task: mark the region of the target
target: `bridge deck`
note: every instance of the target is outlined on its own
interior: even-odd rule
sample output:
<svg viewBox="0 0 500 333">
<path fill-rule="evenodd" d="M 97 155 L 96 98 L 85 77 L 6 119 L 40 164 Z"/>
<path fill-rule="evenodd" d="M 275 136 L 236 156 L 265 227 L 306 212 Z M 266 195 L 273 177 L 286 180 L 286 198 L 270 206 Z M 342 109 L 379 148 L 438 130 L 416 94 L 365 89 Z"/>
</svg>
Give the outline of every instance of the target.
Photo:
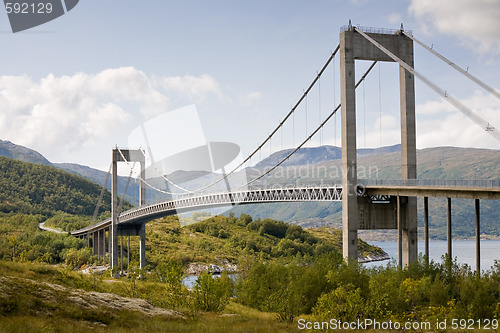
<svg viewBox="0 0 500 333">
<path fill-rule="evenodd" d="M 367 195 L 383 195 L 417 197 L 441 197 L 452 198 L 475 199 L 483 199 L 500 200 L 500 188 L 480 188 L 458 187 L 454 188 L 435 186 L 431 187 L 427 186 L 399 186 L 377 185 L 370 185 L 365 188 Z"/>
<path fill-rule="evenodd" d="M 173 200 L 137 207 L 119 214 L 119 225 L 141 224 L 153 219 L 185 212 L 231 205 L 253 204 L 279 202 L 330 201 L 342 201 L 342 189 L 340 185 L 320 186 L 267 189 L 256 189 L 244 191 L 188 195 Z M 379 195 L 388 196 L 431 197 L 440 197 L 474 199 L 491 199 L 500 200 L 500 181 L 425 181 L 420 180 L 388 181 L 360 181 L 360 191 L 361 195 L 375 196 Z M 72 235 L 80 236 L 110 227 L 111 219 L 107 219 L 89 227 L 71 232 Z"/>
</svg>

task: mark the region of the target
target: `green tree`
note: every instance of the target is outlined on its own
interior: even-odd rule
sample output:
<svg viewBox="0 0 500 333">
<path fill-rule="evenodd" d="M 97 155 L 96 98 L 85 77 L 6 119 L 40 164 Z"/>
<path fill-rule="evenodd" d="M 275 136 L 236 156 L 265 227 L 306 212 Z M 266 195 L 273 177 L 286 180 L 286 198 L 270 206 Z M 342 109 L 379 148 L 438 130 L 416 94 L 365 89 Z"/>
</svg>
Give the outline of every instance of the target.
<svg viewBox="0 0 500 333">
<path fill-rule="evenodd" d="M 225 271 L 219 278 L 215 278 L 205 271 L 200 274 L 197 279 L 193 289 L 195 306 L 196 310 L 221 312 L 225 307 L 228 304 L 230 296 L 232 295 L 233 285 L 232 281 Z"/>
<path fill-rule="evenodd" d="M 347 285 L 342 285 L 328 293 L 322 295 L 313 309 L 314 316 L 321 320 L 329 320 L 333 318 L 342 321 L 354 321 L 361 319 L 369 318 L 370 313 L 366 305 L 366 299 L 363 298 L 361 289 L 351 284 L 345 284 Z"/>
</svg>

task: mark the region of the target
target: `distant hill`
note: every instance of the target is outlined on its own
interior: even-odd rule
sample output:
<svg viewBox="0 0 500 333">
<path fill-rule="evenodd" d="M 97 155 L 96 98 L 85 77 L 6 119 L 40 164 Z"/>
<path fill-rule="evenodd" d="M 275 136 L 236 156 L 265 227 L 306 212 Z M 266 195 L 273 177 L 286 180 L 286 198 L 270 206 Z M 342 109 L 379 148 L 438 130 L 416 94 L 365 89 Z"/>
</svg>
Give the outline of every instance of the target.
<svg viewBox="0 0 500 333">
<path fill-rule="evenodd" d="M 298 151 L 282 164 L 283 166 L 316 164 L 323 162 L 341 159 L 341 149 L 340 147 L 325 145 L 325 146 L 306 148 L 302 148 Z M 292 149 L 285 149 L 272 154 L 267 158 L 258 163 L 255 167 L 258 168 L 270 167 L 275 165 L 293 151 Z M 395 152 L 399 152 L 401 148 L 400 144 L 396 145 L 372 149 L 368 148 L 358 149 L 358 156 L 365 156 L 375 154 L 383 154 Z"/>
<path fill-rule="evenodd" d="M 333 146 L 320 146 L 322 147 L 302 148 L 298 151 L 282 164 L 283 166 L 296 165 L 301 165 L 314 164 L 326 161 L 340 159 L 341 157 L 341 148 Z M 267 158 L 255 165 L 255 168 L 271 167 L 275 165 L 293 151 L 293 149 L 285 149 L 272 154 Z"/>
<path fill-rule="evenodd" d="M 57 212 L 65 212 L 71 214 L 92 216 L 101 191 L 99 186 L 81 177 L 50 166 L 19 161 L 1 156 L 0 161 L 0 212 L 18 212 L 22 213 L 51 215 Z M 110 192 L 106 190 L 101 211 L 110 211 Z"/>
<path fill-rule="evenodd" d="M 8 157 L 20 161 L 52 166 L 80 176 L 97 184 L 103 186 L 106 180 L 107 172 L 74 163 L 52 163 L 41 154 L 36 151 L 20 145 L 7 141 L 0 140 L 0 156 Z M 138 203 L 138 197 L 139 187 L 134 181 L 130 181 L 127 190 L 125 198 L 128 201 L 134 204 Z M 118 191 L 121 196 L 128 181 L 127 177 L 118 176 Z M 111 184 L 109 179 L 105 187 L 109 190 L 111 190 Z"/>
<path fill-rule="evenodd" d="M 451 180 L 472 179 L 500 180 L 500 150 L 448 147 L 437 147 L 417 150 L 417 170 L 419 179 L 434 179 Z M 340 150 L 322 147 L 305 149 L 299 159 L 292 160 L 261 180 L 268 185 L 278 185 L 284 182 L 284 175 L 288 176 L 287 183 L 307 183 L 326 184 L 341 183 L 341 159 L 336 157 Z M 243 212 L 257 218 L 270 218 L 292 222 L 305 226 L 333 225 L 337 227 L 341 227 L 341 203 L 329 203 L 299 202 L 297 203 L 277 203 L 257 205 L 238 206 L 230 210 L 237 216 Z M 401 179 L 400 166 L 401 162 L 400 145 L 376 149 L 358 150 L 358 170 L 360 179 Z M 452 200 L 454 225 L 453 234 L 460 237 L 471 237 L 474 233 L 474 209 L 472 200 Z M 500 235 L 500 201 L 482 199 L 481 208 L 482 232 L 495 236 Z M 432 228 L 431 235 L 440 238 L 445 238 L 446 211 L 444 198 L 431 198 L 429 202 Z M 285 156 L 286 152 L 282 151 L 274 154 L 253 168 L 247 170 L 247 178 L 251 179 L 261 174 L 264 167 L 257 167 L 260 165 L 269 166 L 278 161 L 279 156 Z M 311 163 L 328 151 L 332 153 L 331 158 L 317 163 Z M 419 225 L 423 224 L 423 209 L 421 200 L 419 200 Z"/>
<path fill-rule="evenodd" d="M 450 180 L 473 179 L 500 180 L 500 150 L 448 147 L 437 147 L 417 150 L 418 179 L 446 179 Z M 301 149 L 272 174 L 261 179 L 269 185 L 276 185 L 285 182 L 284 175 L 288 175 L 287 184 L 300 183 L 339 183 L 341 178 L 341 148 L 332 146 L 317 147 Z M 341 208 L 340 203 L 278 203 L 235 207 L 230 212 L 237 214 L 246 213 L 257 218 L 270 218 L 298 223 L 305 226 L 316 226 L 326 224 L 340 226 Z M 400 145 L 358 150 L 358 168 L 360 179 L 400 179 Z M 98 184 L 103 184 L 106 178 L 106 172 L 72 163 L 52 164 L 36 151 L 5 141 L 0 141 L 0 155 L 45 165 L 51 165 L 81 176 Z M 467 200 L 453 200 L 454 227 L 453 232 L 457 235 L 465 237 L 473 235 L 473 204 Z M 177 171 L 167 176 L 169 179 L 191 190 L 197 189 L 220 178 L 219 174 L 208 173 L 201 171 Z M 231 175 L 231 188 L 262 173 L 264 169 L 275 164 L 292 151 L 290 149 L 276 152 L 253 167 Z M 481 209 L 482 219 L 482 231 L 488 234 L 500 234 L 500 202 L 483 200 Z M 444 237 L 443 228 L 446 218 L 443 200 L 434 197 L 430 202 L 432 234 L 437 237 Z M 128 187 L 126 199 L 137 205 L 138 182 L 131 180 Z M 163 190 L 176 192 L 181 191 L 167 184 L 164 178 L 150 179 L 151 184 Z M 146 194 L 148 201 L 166 200 L 166 196 L 147 187 Z M 118 191 L 122 194 L 127 182 L 127 177 L 119 177 Z M 226 190 L 227 184 L 220 181 L 212 190 Z M 419 223 L 422 223 L 422 206 L 419 201 Z M 107 189 L 111 188 L 108 180 Z M 283 169 L 291 172 L 284 173 Z"/>
<path fill-rule="evenodd" d="M 46 165 L 52 165 L 46 158 L 36 151 L 23 146 L 17 145 L 9 141 L 0 140 L 0 156 L 4 156 L 25 162 L 29 162 L 34 163 Z"/>
</svg>

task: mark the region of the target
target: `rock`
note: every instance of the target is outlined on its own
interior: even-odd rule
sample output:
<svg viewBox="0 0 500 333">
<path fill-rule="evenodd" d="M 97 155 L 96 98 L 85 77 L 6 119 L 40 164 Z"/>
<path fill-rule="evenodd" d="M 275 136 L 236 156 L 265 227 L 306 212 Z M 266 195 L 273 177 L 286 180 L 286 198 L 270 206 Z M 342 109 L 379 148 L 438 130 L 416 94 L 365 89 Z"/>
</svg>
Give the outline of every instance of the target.
<svg viewBox="0 0 500 333">
<path fill-rule="evenodd" d="M 211 274 L 221 274 L 222 272 L 235 273 L 237 272 L 237 265 L 231 264 L 227 260 L 227 263 L 220 265 L 213 264 L 195 263 L 190 263 L 186 269 L 185 272 L 186 275 L 198 275 L 203 272 L 207 272 Z"/>
</svg>

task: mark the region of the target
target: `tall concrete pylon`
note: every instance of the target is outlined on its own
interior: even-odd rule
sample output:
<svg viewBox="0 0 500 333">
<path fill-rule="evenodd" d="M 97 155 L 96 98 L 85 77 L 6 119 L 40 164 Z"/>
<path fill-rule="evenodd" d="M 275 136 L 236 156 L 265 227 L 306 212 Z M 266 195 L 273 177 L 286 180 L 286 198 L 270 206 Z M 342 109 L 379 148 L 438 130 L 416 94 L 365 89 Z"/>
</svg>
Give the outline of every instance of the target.
<svg viewBox="0 0 500 333">
<path fill-rule="evenodd" d="M 111 247 L 110 251 L 111 257 L 111 269 L 118 266 L 119 253 L 118 248 L 118 236 L 125 236 L 136 235 L 140 236 L 140 267 L 141 269 L 145 268 L 146 261 L 145 254 L 145 224 L 126 226 L 119 226 L 118 221 L 119 212 L 118 211 L 117 169 L 117 162 L 140 162 L 140 177 L 145 180 L 145 157 L 143 151 L 139 150 L 131 150 L 114 148 L 112 154 L 112 170 L 111 199 L 112 203 L 111 207 L 112 213 L 111 238 Z M 139 188 L 139 205 L 141 206 L 145 204 L 145 184 L 141 180 Z"/>
<path fill-rule="evenodd" d="M 358 252 L 358 229 L 396 229 L 399 225 L 402 238 L 402 262 L 405 266 L 417 259 L 417 202 L 415 197 L 392 198 L 387 204 L 375 204 L 368 198 L 358 196 L 356 125 L 355 60 L 395 61 L 381 51 L 359 33 L 349 24 L 340 34 L 341 101 L 342 123 L 342 166 L 343 174 L 342 179 L 343 193 L 342 204 L 343 240 L 343 255 L 346 260 L 357 260 Z M 416 139 L 415 116 L 415 93 L 414 76 L 400 66 L 400 76 L 401 148 L 401 167 L 402 179 L 416 179 Z M 396 55 L 413 68 L 414 64 L 413 41 L 398 30 L 375 30 L 365 29 L 365 33 Z"/>
</svg>

